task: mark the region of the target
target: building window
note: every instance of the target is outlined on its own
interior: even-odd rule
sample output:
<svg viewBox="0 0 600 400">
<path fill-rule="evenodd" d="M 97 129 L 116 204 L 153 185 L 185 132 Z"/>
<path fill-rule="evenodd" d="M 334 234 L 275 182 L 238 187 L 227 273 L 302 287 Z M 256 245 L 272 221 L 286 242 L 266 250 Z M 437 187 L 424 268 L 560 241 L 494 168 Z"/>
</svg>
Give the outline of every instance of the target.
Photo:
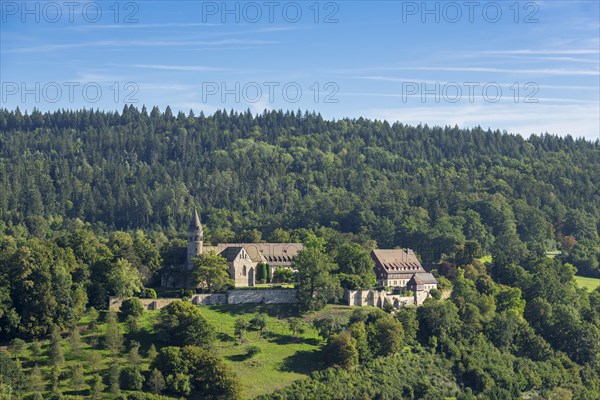
<svg viewBox="0 0 600 400">
<path fill-rule="evenodd" d="M 246 276 L 247 274 L 246 266 L 244 265 L 242 269 L 242 272 L 243 276 Z"/>
</svg>

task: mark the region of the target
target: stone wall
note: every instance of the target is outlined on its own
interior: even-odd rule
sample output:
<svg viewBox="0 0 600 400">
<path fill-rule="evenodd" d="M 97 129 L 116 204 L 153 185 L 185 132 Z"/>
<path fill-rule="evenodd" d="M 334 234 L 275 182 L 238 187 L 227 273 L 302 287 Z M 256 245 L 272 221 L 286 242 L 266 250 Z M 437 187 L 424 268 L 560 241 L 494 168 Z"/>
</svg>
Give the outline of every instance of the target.
<svg viewBox="0 0 600 400">
<path fill-rule="evenodd" d="M 230 290 L 225 293 L 199 294 L 194 295 L 190 300 L 193 304 L 200 305 L 239 304 L 293 304 L 297 302 L 296 297 L 296 290 L 292 289 L 261 289 L 257 290 Z M 159 310 L 165 307 L 172 302 L 182 300 L 178 298 L 160 298 L 158 299 L 140 299 L 143 305 L 146 310 Z M 119 311 L 122 303 L 122 299 L 117 297 L 109 297 L 109 309 L 115 311 Z"/>
<path fill-rule="evenodd" d="M 429 291 L 418 291 L 414 292 L 414 295 L 409 297 L 396 294 L 390 294 L 383 290 L 379 291 L 375 290 L 349 290 L 344 294 L 348 305 L 353 306 L 372 306 L 382 308 L 389 306 L 396 308 L 412 305 L 421 305 L 429 295 Z"/>
<path fill-rule="evenodd" d="M 228 295 L 227 303 L 232 304 L 293 304 L 297 302 L 296 295 L 296 290 L 292 289 L 267 289 L 263 290 L 231 290 L 227 291 L 227 297 Z"/>
<path fill-rule="evenodd" d="M 146 310 L 159 310 L 165 307 L 172 302 L 176 300 L 181 300 L 176 298 L 161 298 L 157 299 L 139 299 Z M 121 304 L 123 299 L 116 297 L 109 297 L 109 309 L 116 311 L 120 310 Z"/>
<path fill-rule="evenodd" d="M 227 304 L 227 293 L 212 293 L 210 294 L 198 294 L 194 295 L 191 299 L 192 303 L 198 305 L 210 305 Z"/>
</svg>

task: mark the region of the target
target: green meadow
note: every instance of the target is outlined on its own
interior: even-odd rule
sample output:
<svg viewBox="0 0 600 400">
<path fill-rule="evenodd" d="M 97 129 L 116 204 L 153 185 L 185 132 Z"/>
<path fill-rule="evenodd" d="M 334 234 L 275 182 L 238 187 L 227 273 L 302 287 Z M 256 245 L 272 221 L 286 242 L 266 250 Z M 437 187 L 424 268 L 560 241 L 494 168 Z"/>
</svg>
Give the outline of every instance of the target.
<svg viewBox="0 0 600 400">
<path fill-rule="evenodd" d="M 588 291 L 592 291 L 596 289 L 596 288 L 600 286 L 600 279 L 596 278 L 592 278 L 579 276 L 575 276 L 575 279 L 577 286 L 587 289 Z"/>
<path fill-rule="evenodd" d="M 353 309 L 347 306 L 329 305 L 323 310 L 303 316 L 301 328 L 293 334 L 286 320 L 299 316 L 293 307 L 278 305 L 224 305 L 201 307 L 202 314 L 217 330 L 217 339 L 213 348 L 232 367 L 243 387 L 243 396 L 248 399 L 277 390 L 307 376 L 310 372 L 325 368 L 319 351 L 322 340 L 312 325 L 312 321 L 329 316 L 336 316 L 346 321 Z M 104 349 L 104 335 L 107 325 L 101 321 L 93 331 L 88 329 L 88 322 L 84 317 L 78 327 L 81 339 L 78 346 L 72 344 L 71 333 L 64 333 L 61 344 L 66 362 L 61 366 L 57 389 L 65 395 L 89 396 L 94 376 L 98 374 L 107 377 L 112 356 L 109 350 Z M 140 343 L 141 369 L 146 376 L 149 371 L 150 360 L 146 357 L 148 350 L 153 343 L 160 349 L 160 339 L 153 329 L 160 311 L 147 311 L 140 317 L 136 331 L 129 334 L 126 323 L 120 323 L 121 330 L 124 334 L 124 349 L 116 359 L 123 368 L 129 365 L 128 352 L 132 340 Z M 36 351 L 33 342 L 29 342 L 21 349 L 8 346 L 9 353 L 20 362 L 26 375 L 30 377 L 33 366 L 38 365 L 45 383 L 40 389 L 45 399 L 51 395 L 52 368 L 50 361 L 50 339 L 37 341 L 40 350 Z M 249 321 L 259 312 L 266 315 L 267 325 L 262 334 L 255 330 L 247 330 L 241 339 L 235 335 L 235 320 L 241 317 Z M 78 364 L 83 367 L 85 384 L 77 390 L 72 387 L 71 370 Z M 103 399 L 109 399 L 113 396 L 105 393 Z M 106 392 L 108 383 L 105 378 Z"/>
</svg>

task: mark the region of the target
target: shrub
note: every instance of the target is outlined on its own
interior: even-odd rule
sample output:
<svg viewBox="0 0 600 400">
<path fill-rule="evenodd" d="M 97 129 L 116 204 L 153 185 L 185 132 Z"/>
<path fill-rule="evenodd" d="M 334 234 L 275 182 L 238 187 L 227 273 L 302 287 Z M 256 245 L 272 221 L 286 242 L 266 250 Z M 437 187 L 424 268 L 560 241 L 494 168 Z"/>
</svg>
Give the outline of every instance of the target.
<svg viewBox="0 0 600 400">
<path fill-rule="evenodd" d="M 260 332 L 261 337 L 267 325 L 267 320 L 264 314 L 258 313 L 260 314 L 256 314 L 250 321 L 250 324 L 252 328 Z"/>
<path fill-rule="evenodd" d="M 319 333 L 319 334 L 323 339 L 327 340 L 333 335 L 338 333 L 342 331 L 343 325 L 342 321 L 337 318 L 331 317 L 328 317 L 320 319 L 314 321 L 313 324 Z"/>
<path fill-rule="evenodd" d="M 243 336 L 246 330 L 250 327 L 250 323 L 246 320 L 242 318 L 238 318 L 235 322 L 235 333 L 238 337 L 241 343 Z"/>
<path fill-rule="evenodd" d="M 139 297 L 151 299 L 155 299 L 157 298 L 157 294 L 155 290 L 151 288 L 144 288 L 141 293 Z"/>
<path fill-rule="evenodd" d="M 195 293 L 194 290 L 191 290 L 181 289 L 179 295 L 180 298 L 186 300 L 184 299 L 189 299 L 193 297 Z"/>
<path fill-rule="evenodd" d="M 15 338 L 10 342 L 10 346 L 14 353 L 17 354 L 21 353 L 24 350 L 26 346 L 26 342 L 23 340 L 19 338 Z"/>
<path fill-rule="evenodd" d="M 133 298 L 128 298 L 123 301 L 120 310 L 122 320 L 127 320 L 129 316 L 136 318 L 140 317 L 144 311 L 144 307 L 140 299 L 135 297 L 131 297 Z"/>
<path fill-rule="evenodd" d="M 261 350 L 258 346 L 254 345 L 250 345 L 252 346 L 248 346 L 246 350 L 246 353 L 249 358 L 254 356 L 260 353 L 261 351 Z"/>
<path fill-rule="evenodd" d="M 429 293 L 432 298 L 436 300 L 440 300 L 441 298 L 441 291 L 437 289 L 431 289 Z"/>
<path fill-rule="evenodd" d="M 282 267 L 276 269 L 273 274 L 272 282 L 275 283 L 289 283 L 293 282 L 294 276 L 292 269 L 288 268 Z"/>
</svg>

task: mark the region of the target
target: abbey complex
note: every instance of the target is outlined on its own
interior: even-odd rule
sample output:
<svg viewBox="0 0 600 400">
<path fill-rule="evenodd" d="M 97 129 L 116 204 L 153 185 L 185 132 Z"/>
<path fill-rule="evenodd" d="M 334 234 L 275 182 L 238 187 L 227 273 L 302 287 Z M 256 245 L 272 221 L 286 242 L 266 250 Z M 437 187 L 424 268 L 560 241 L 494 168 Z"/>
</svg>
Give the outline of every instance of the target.
<svg viewBox="0 0 600 400">
<path fill-rule="evenodd" d="M 234 280 L 236 287 L 250 287 L 255 286 L 257 279 L 257 270 L 261 264 L 266 264 L 270 277 L 277 268 L 286 268 L 293 269 L 294 258 L 305 246 L 301 243 L 220 243 L 215 246 L 204 246 L 203 229 L 198 212 L 194 210 L 187 232 L 187 245 L 185 263 L 179 266 L 180 274 L 165 274 L 162 278 L 162 286 L 169 287 L 187 287 L 188 283 L 184 277 L 193 267 L 193 258 L 206 252 L 213 251 L 223 257 L 226 261 L 230 277 Z M 407 289 L 420 294 L 418 304 L 428 296 L 429 290 L 437 288 L 438 282 L 433 275 L 425 270 L 411 249 L 376 249 L 371 252 L 371 256 L 375 264 L 375 272 L 378 286 L 401 290 Z M 376 305 L 377 301 L 367 299 L 372 298 L 375 291 L 365 290 L 360 301 L 353 301 L 359 305 L 365 305 L 372 302 Z M 362 296 L 354 291 L 354 296 Z"/>
</svg>

